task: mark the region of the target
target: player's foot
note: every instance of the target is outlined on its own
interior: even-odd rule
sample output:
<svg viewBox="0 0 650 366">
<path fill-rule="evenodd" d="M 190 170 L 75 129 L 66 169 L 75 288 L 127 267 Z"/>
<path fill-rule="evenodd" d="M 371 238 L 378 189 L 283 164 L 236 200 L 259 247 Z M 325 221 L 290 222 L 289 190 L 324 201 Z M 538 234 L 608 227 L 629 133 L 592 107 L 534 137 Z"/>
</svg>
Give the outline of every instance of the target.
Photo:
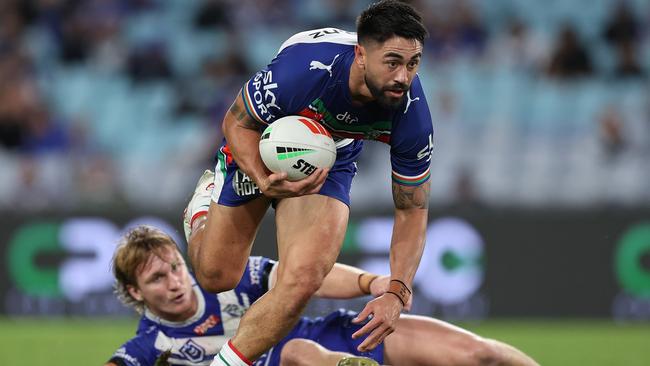
<svg viewBox="0 0 650 366">
<path fill-rule="evenodd" d="M 369 358 L 356 356 L 354 357 L 345 357 L 338 362 L 336 366 L 379 366 L 378 362 Z"/>
<path fill-rule="evenodd" d="M 183 219 L 185 237 L 188 243 L 190 236 L 193 222 L 198 218 L 207 214 L 211 201 L 211 196 L 214 185 L 214 171 L 206 170 L 200 178 L 198 182 L 193 195 L 184 212 Z"/>
</svg>

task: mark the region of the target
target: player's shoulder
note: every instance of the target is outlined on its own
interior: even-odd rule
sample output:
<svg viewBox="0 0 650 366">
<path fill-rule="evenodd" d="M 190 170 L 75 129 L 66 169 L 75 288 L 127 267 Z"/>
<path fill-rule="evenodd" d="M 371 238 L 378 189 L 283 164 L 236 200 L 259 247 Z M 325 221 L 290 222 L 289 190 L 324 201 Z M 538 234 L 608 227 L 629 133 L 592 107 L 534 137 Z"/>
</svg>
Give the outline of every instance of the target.
<svg viewBox="0 0 650 366">
<path fill-rule="evenodd" d="M 109 361 L 121 365 L 135 366 L 140 365 L 147 364 L 155 358 L 155 346 L 156 338 L 155 333 L 140 333 L 127 341 L 113 353 Z"/>
<path fill-rule="evenodd" d="M 297 33 L 292 36 L 283 43 L 279 49 L 278 54 L 293 49 L 294 51 L 304 49 L 312 49 L 314 45 L 326 49 L 329 48 L 345 48 L 354 47 L 357 43 L 357 37 L 356 33 L 343 30 L 337 28 L 329 27 L 309 30 Z"/>
<path fill-rule="evenodd" d="M 285 70 L 285 76 L 291 77 L 303 86 L 311 80 L 322 84 L 322 79 L 330 77 L 335 69 L 339 67 L 344 55 L 353 53 L 357 38 L 355 33 L 348 32 L 334 28 L 322 28 L 298 33 L 289 38 L 280 48 L 276 57 L 272 63 L 276 68 Z M 313 72 L 313 70 L 325 70 L 325 73 Z"/>
<path fill-rule="evenodd" d="M 418 148 L 418 155 L 420 150 L 426 150 L 430 147 L 433 131 L 433 124 L 426 97 L 418 76 L 416 75 L 405 97 L 401 107 L 396 113 L 393 122 L 391 137 L 391 145 L 398 150 L 404 149 L 409 150 L 413 148 Z"/>
</svg>

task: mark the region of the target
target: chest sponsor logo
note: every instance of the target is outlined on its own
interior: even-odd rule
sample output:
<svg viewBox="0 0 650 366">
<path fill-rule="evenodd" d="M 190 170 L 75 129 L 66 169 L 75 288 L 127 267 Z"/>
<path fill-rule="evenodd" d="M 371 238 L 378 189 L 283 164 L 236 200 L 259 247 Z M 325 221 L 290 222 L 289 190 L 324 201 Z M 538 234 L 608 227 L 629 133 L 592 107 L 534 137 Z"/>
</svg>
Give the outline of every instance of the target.
<svg viewBox="0 0 650 366">
<path fill-rule="evenodd" d="M 326 65 L 320 61 L 316 60 L 311 61 L 309 70 L 326 70 L 329 74 L 331 78 L 332 75 L 332 67 L 336 60 L 339 56 L 339 54 L 337 54 L 334 58 L 329 65 Z"/>
<path fill-rule="evenodd" d="M 220 318 L 216 315 L 212 314 L 202 323 L 194 328 L 194 332 L 198 335 L 204 335 L 208 330 L 212 328 L 220 322 Z"/>
<path fill-rule="evenodd" d="M 358 122 L 359 120 L 358 118 L 353 116 L 348 112 L 346 110 L 346 112 L 336 115 L 336 119 L 343 122 L 347 124 L 353 124 Z"/>
<path fill-rule="evenodd" d="M 232 183 L 233 188 L 236 194 L 241 197 L 254 195 L 262 193 L 257 185 L 248 175 L 241 171 L 242 170 L 237 169 L 233 178 Z"/>
<path fill-rule="evenodd" d="M 257 73 L 255 77 L 252 81 L 252 84 L 254 89 L 252 98 L 260 114 L 261 118 L 268 122 L 275 118 L 275 114 L 282 109 L 276 104 L 277 100 L 275 93 L 275 91 L 278 87 L 277 83 L 273 81 L 273 76 L 272 71 L 262 71 Z"/>
<path fill-rule="evenodd" d="M 205 349 L 191 339 L 190 339 L 181 347 L 180 352 L 183 355 L 189 360 L 193 362 L 197 362 L 202 361 L 206 353 Z"/>
</svg>

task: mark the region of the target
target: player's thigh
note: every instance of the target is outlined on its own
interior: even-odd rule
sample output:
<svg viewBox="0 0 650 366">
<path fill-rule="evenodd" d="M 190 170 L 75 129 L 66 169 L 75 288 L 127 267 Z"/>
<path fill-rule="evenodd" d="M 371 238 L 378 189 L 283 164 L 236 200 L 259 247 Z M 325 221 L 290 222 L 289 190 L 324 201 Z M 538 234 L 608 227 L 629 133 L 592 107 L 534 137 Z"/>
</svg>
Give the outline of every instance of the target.
<svg viewBox="0 0 650 366">
<path fill-rule="evenodd" d="M 474 334 L 468 331 L 443 321 L 428 317 L 408 315 L 402 315 L 398 321 L 395 332 L 388 336 L 384 341 L 385 363 L 392 365 L 467 365 L 472 363 L 472 352 L 480 342 L 480 338 Z"/>
<path fill-rule="evenodd" d="M 278 279 L 282 278 L 285 270 L 289 269 L 293 271 L 298 270 L 315 271 L 323 276 L 329 272 L 339 253 L 346 231 L 349 215 L 349 209 L 346 204 L 335 198 L 319 194 L 316 194 L 280 200 L 276 208 L 276 218 L 278 249 L 280 264 L 278 271 Z"/>
<path fill-rule="evenodd" d="M 243 270 L 247 260 L 258 229 L 270 202 L 266 197 L 261 196 L 246 203 L 236 206 L 230 206 L 222 205 L 212 201 L 209 210 L 202 239 L 200 243 L 202 254 L 210 261 L 218 262 L 222 266 L 234 266 Z"/>
</svg>

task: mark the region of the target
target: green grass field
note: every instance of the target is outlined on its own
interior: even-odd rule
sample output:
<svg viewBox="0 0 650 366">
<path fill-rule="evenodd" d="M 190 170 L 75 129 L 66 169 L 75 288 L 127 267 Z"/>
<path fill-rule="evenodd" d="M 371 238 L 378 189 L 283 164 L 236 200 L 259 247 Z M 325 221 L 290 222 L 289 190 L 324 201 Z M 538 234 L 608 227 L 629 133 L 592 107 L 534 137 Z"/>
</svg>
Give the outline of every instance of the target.
<svg viewBox="0 0 650 366">
<path fill-rule="evenodd" d="M 650 366 L 650 324 L 620 325 L 604 321 L 562 321 L 558 320 L 544 321 L 498 321 L 492 320 L 479 323 L 460 324 L 465 327 L 484 336 L 501 340 L 516 346 L 534 357 L 543 365 L 598 366 Z M 136 323 L 136 319 L 102 320 L 75 319 L 71 320 L 32 319 L 26 320 L 0 319 L 0 365 L 4 366 L 31 365 L 63 365 L 68 366 L 101 365 L 122 342 L 133 334 Z"/>
</svg>

